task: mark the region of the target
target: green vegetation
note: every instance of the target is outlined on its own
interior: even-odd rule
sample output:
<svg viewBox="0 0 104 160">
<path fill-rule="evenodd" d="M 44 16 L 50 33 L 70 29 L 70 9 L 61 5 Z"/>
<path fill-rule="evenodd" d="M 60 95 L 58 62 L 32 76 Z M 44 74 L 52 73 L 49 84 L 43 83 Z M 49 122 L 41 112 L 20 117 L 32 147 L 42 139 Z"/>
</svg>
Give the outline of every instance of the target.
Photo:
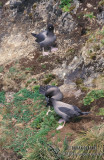
<svg viewBox="0 0 104 160">
<path fill-rule="evenodd" d="M 1 92 L 0 93 L 0 103 L 3 103 L 4 105 L 5 99 L 5 92 L 3 91 Z"/>
<path fill-rule="evenodd" d="M 104 5 L 104 0 L 102 0 L 99 2 L 99 6 L 100 6 Z"/>
<path fill-rule="evenodd" d="M 88 88 L 84 86 L 83 79 L 79 78 L 77 78 L 75 82 L 78 88 L 80 88 L 82 92 L 87 92 L 88 90 Z"/>
<path fill-rule="evenodd" d="M 34 145 L 32 149 L 30 150 L 29 151 L 27 155 L 22 159 L 25 160 L 64 160 L 63 156 L 59 149 L 57 147 L 53 147 L 52 145 L 48 143 L 48 144 L 44 142 L 41 142 L 37 141 Z"/>
<path fill-rule="evenodd" d="M 55 80 L 50 84 L 53 86 L 58 86 L 58 84 L 57 80 Z"/>
<path fill-rule="evenodd" d="M 33 13 L 30 12 L 29 14 L 29 18 L 32 19 L 33 19 Z"/>
<path fill-rule="evenodd" d="M 68 150 L 69 145 L 68 147 L 68 141 L 66 137 L 65 138 L 63 143 L 64 151 Z"/>
<path fill-rule="evenodd" d="M 100 98 L 104 97 L 104 90 L 91 90 L 93 91 L 89 92 L 83 100 L 84 105 L 90 105 L 92 101 L 93 102 L 95 100 L 99 99 Z"/>
<path fill-rule="evenodd" d="M 3 136 L 0 139 L 0 143 L 2 147 L 3 148 L 12 149 L 16 152 L 24 157 L 30 157 L 26 159 L 32 159 L 33 155 L 33 153 L 37 153 L 38 154 L 34 155 L 34 159 L 37 159 L 37 156 L 42 156 L 41 159 L 45 159 L 45 156 L 48 157 L 49 152 L 46 147 L 42 145 L 41 143 L 45 143 L 46 141 L 46 136 L 50 130 L 54 129 L 57 127 L 57 123 L 58 117 L 55 112 L 53 112 L 49 113 L 49 116 L 46 115 L 47 109 L 43 100 L 44 100 L 44 96 L 39 94 L 39 86 L 35 86 L 33 92 L 28 90 L 25 88 L 14 94 L 14 99 L 12 103 L 6 103 L 5 100 L 5 94 L 4 92 L 0 92 L 0 103 L 4 103 L 0 111 L 1 116 L 3 116 L 3 119 L 1 123 Z M 37 152 L 38 146 L 39 148 L 41 144 L 40 152 Z M 32 150 L 33 150 L 31 154 L 27 153 L 27 150 L 31 151 Z M 37 147 L 35 149 L 35 143 Z M 43 149 L 43 152 L 41 152 L 41 149 Z M 51 152 L 50 155 L 51 157 Z"/>
<path fill-rule="evenodd" d="M 0 73 L 2 73 L 4 69 L 3 66 L 0 66 Z"/>
<path fill-rule="evenodd" d="M 41 65 L 44 70 L 46 67 L 46 66 L 47 65 L 43 64 Z"/>
<path fill-rule="evenodd" d="M 28 79 L 27 83 L 36 82 L 36 80 L 37 79 L 33 78 L 29 80 Z"/>
<path fill-rule="evenodd" d="M 15 67 L 11 67 L 9 70 L 10 73 L 12 73 L 16 72 L 16 68 Z"/>
<path fill-rule="evenodd" d="M 33 69 L 29 67 L 28 67 L 24 69 L 27 71 L 31 71 Z"/>
<path fill-rule="evenodd" d="M 93 12 L 89 13 L 85 15 L 84 16 L 90 19 L 96 18 L 93 14 Z"/>
<path fill-rule="evenodd" d="M 47 74 L 45 77 L 47 78 L 44 80 L 44 84 L 48 84 L 51 80 L 55 79 L 55 75 L 51 74 Z"/>
<path fill-rule="evenodd" d="M 3 4 L 0 0 L 0 6 L 4 5 Z"/>
<path fill-rule="evenodd" d="M 104 45 L 104 39 L 102 40 L 101 41 L 102 45 Z"/>
<path fill-rule="evenodd" d="M 79 78 L 77 78 L 76 81 L 76 85 L 78 86 L 82 84 L 83 84 L 83 79 Z"/>
<path fill-rule="evenodd" d="M 71 3 L 74 1 L 72 0 L 61 0 L 60 4 L 60 8 L 64 9 L 63 10 L 63 11 L 68 12 L 70 11 Z"/>
<path fill-rule="evenodd" d="M 101 29 L 98 33 L 98 35 L 103 35 L 104 37 L 104 28 L 103 26 L 102 31 Z"/>
<path fill-rule="evenodd" d="M 98 113 L 96 114 L 99 115 L 104 116 L 104 108 L 100 108 Z"/>
</svg>

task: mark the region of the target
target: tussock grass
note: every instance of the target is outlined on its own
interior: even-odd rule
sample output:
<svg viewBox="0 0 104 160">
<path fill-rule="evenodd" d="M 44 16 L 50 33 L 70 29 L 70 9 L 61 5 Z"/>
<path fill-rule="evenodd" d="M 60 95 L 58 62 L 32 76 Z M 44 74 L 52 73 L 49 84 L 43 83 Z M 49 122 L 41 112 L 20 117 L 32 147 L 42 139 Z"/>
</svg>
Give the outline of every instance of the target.
<svg viewBox="0 0 104 160">
<path fill-rule="evenodd" d="M 34 145 L 34 147 L 28 151 L 28 154 L 22 159 L 25 160 L 56 160 L 60 159 L 60 158 L 55 150 L 45 143 L 40 143 L 38 140 Z"/>
<path fill-rule="evenodd" d="M 82 159 L 87 160 L 87 159 L 92 160 L 102 160 L 104 150 L 103 146 L 104 148 L 103 144 L 104 146 L 104 124 L 100 124 L 102 125 L 94 126 L 93 128 L 82 135 L 80 135 L 77 139 L 73 141 L 72 145 L 75 147 L 73 147 L 74 149 L 74 154 L 76 154 L 76 160 L 84 160 Z"/>
</svg>

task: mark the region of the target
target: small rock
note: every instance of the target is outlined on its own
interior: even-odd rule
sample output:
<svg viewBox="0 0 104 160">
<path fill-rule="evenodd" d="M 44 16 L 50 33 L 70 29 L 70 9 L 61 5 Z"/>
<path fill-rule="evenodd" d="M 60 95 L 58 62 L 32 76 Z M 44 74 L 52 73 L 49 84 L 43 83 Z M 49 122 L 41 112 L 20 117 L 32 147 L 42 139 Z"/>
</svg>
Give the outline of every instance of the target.
<svg viewBox="0 0 104 160">
<path fill-rule="evenodd" d="M 78 90 L 74 93 L 76 99 L 79 98 L 79 97 L 82 93 L 80 89 Z"/>
<path fill-rule="evenodd" d="M 88 8 L 92 8 L 93 7 L 89 2 L 87 5 Z"/>
<path fill-rule="evenodd" d="M 10 5 L 10 1 L 7 1 L 4 6 L 7 7 Z"/>
<path fill-rule="evenodd" d="M 14 92 L 6 92 L 5 96 L 6 98 L 6 102 L 9 103 L 13 101 L 14 97 Z"/>
<path fill-rule="evenodd" d="M 76 84 L 70 81 L 70 84 L 65 84 L 59 87 L 65 98 L 66 97 L 71 97 L 75 95 L 76 91 Z"/>
</svg>

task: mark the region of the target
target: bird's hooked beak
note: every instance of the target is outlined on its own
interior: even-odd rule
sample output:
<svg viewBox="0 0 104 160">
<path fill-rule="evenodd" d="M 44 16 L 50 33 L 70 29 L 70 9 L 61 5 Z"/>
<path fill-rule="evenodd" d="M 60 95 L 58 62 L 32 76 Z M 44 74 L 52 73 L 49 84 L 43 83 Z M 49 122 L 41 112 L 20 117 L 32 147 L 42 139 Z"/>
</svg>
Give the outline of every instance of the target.
<svg viewBox="0 0 104 160">
<path fill-rule="evenodd" d="M 46 107 L 50 106 L 49 105 L 49 99 L 50 98 L 46 97 L 46 101 L 47 103 Z"/>
</svg>

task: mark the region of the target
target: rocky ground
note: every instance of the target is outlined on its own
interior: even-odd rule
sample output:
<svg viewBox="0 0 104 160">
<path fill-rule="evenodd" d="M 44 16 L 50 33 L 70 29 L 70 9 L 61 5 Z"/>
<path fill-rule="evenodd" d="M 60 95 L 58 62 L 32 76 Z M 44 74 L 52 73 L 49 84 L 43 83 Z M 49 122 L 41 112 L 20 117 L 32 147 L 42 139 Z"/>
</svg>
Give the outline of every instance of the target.
<svg viewBox="0 0 104 160">
<path fill-rule="evenodd" d="M 104 23 L 104 6 L 103 1 L 91 0 L 87 0 L 83 1 L 74 0 L 69 12 L 64 12 L 59 6 L 60 1 L 50 0 L 45 1 L 25 0 L 14 0 L 8 1 L 0 0 L 2 3 L 0 7 L 0 56 L 1 54 L 0 63 L 0 91 L 6 91 L 7 103 L 11 96 L 22 88 L 27 88 L 32 91 L 34 85 L 42 85 L 51 84 L 59 86 L 64 95 L 64 102 L 70 103 L 76 105 L 80 108 L 85 111 L 91 111 L 91 105 L 83 109 L 81 101 L 88 91 L 95 89 L 104 89 Z M 48 23 L 53 23 L 55 29 L 55 33 L 57 37 L 57 43 L 58 51 L 54 53 L 51 53 L 47 56 L 43 57 L 39 46 L 35 43 L 34 38 L 30 35 L 33 31 L 37 33 L 45 29 Z M 94 112 L 98 109 L 96 108 L 92 113 L 92 114 L 82 120 L 78 123 L 74 122 L 67 124 L 59 136 L 64 138 L 65 132 L 73 132 L 72 140 L 77 134 L 82 129 L 86 130 L 99 122 L 103 122 L 102 116 L 94 116 Z M 100 101 L 96 101 L 96 106 L 104 107 L 103 105 L 104 99 Z M 47 137 L 51 140 L 50 132 Z M 55 138 L 51 141 L 55 142 Z M 95 120 L 93 125 L 92 120 Z"/>
</svg>

